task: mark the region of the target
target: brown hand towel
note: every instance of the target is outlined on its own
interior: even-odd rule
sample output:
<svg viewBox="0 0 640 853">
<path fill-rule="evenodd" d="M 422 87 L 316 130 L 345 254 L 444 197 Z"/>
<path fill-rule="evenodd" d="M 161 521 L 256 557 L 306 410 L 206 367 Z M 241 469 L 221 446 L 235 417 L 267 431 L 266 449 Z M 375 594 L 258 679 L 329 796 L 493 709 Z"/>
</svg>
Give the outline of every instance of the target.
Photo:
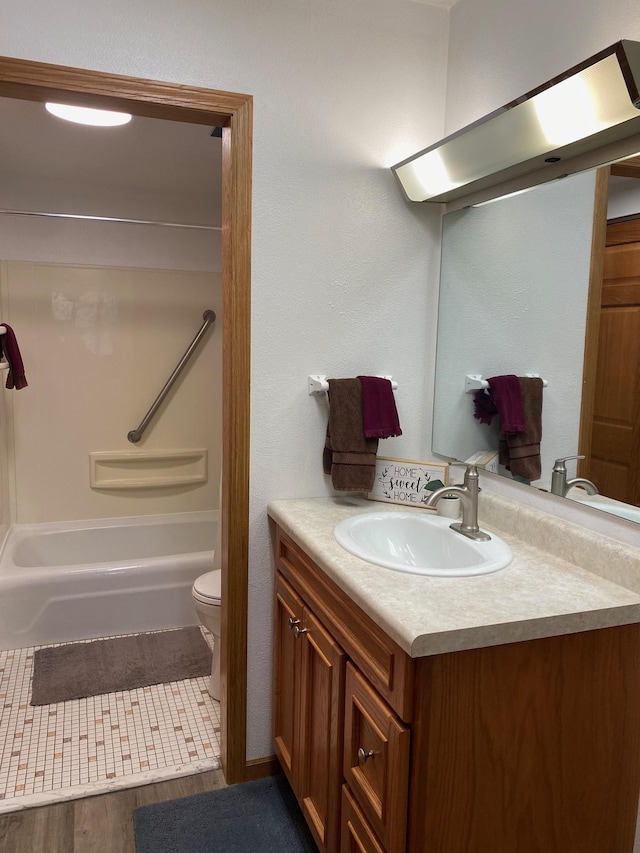
<svg viewBox="0 0 640 853">
<path fill-rule="evenodd" d="M 509 469 L 513 476 L 530 481 L 539 479 L 541 475 L 540 444 L 542 433 L 542 416 L 543 386 L 542 379 L 535 377 L 519 377 L 524 412 L 525 426 L 525 433 L 501 435 L 499 450 L 499 461 Z"/>
<path fill-rule="evenodd" d="M 333 488 L 338 491 L 371 491 L 375 478 L 375 467 L 378 439 L 366 439 L 363 432 L 362 411 L 362 387 L 359 379 L 328 379 L 330 408 L 325 445 L 323 456 L 323 470 L 331 476 Z"/>
</svg>

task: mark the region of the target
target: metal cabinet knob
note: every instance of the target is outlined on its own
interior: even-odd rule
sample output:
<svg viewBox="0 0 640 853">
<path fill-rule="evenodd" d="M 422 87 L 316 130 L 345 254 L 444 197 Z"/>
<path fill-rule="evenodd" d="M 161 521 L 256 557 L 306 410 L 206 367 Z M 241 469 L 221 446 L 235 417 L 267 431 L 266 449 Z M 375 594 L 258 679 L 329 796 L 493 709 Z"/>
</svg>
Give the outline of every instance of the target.
<svg viewBox="0 0 640 853">
<path fill-rule="evenodd" d="M 365 751 L 361 746 L 357 752 L 358 761 L 361 765 L 366 763 L 367 760 L 374 757 L 374 751 Z"/>
<path fill-rule="evenodd" d="M 294 636 L 297 639 L 301 634 L 305 634 L 308 633 L 308 629 L 304 628 L 301 629 L 297 624 L 293 626 L 293 630 Z"/>
<path fill-rule="evenodd" d="M 293 617 L 289 617 L 288 622 L 289 628 L 293 630 L 295 626 L 299 625 L 300 623 L 300 619 L 296 619 Z"/>
</svg>

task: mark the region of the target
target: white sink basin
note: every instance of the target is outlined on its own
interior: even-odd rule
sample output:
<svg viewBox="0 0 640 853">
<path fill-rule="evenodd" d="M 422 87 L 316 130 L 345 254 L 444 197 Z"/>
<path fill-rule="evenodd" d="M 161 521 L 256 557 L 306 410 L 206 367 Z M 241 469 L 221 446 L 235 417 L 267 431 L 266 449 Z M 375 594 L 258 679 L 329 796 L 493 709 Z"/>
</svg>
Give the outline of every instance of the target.
<svg viewBox="0 0 640 853">
<path fill-rule="evenodd" d="M 374 564 L 399 571 L 441 577 L 460 577 L 480 575 L 497 571 L 507 566 L 512 561 L 512 551 L 505 542 L 492 534 L 488 542 L 478 542 L 471 540 L 450 528 L 451 520 L 427 513 L 387 512 L 372 512 L 352 516 L 338 523 L 334 529 L 334 537 L 343 548 L 354 555 Z"/>
</svg>

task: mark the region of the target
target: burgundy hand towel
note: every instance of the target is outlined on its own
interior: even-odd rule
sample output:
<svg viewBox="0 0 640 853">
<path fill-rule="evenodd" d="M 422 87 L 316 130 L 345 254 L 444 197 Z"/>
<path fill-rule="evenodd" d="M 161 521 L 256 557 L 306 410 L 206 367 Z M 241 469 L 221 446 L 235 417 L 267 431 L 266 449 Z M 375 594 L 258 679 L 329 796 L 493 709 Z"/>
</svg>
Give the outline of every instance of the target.
<svg viewBox="0 0 640 853">
<path fill-rule="evenodd" d="M 2 323 L 6 331 L 5 335 L 0 336 L 0 358 L 5 357 L 9 364 L 9 368 L 5 388 L 12 389 L 20 390 L 28 385 L 20 352 L 13 329 L 7 323 Z"/>
<path fill-rule="evenodd" d="M 378 440 L 364 437 L 362 421 L 362 387 L 359 379 L 329 379 L 329 414 L 323 459 L 323 470 L 331 476 L 333 488 L 338 491 L 365 492 L 371 491 L 375 482 L 376 460 Z"/>
<path fill-rule="evenodd" d="M 362 418 L 364 435 L 368 438 L 384 438 L 400 436 L 402 432 L 400 425 L 391 382 L 384 378 L 372 376 L 358 376 L 362 387 Z"/>
<path fill-rule="evenodd" d="M 482 423 L 489 425 L 492 421 L 494 415 L 498 414 L 498 410 L 490 390 L 480 389 L 475 391 L 474 396 L 474 418 Z"/>
<path fill-rule="evenodd" d="M 506 435 L 526 432 L 526 424 L 521 389 L 520 383 L 517 376 L 513 375 L 494 376 L 488 379 L 490 390 L 501 420 L 501 432 Z"/>
</svg>

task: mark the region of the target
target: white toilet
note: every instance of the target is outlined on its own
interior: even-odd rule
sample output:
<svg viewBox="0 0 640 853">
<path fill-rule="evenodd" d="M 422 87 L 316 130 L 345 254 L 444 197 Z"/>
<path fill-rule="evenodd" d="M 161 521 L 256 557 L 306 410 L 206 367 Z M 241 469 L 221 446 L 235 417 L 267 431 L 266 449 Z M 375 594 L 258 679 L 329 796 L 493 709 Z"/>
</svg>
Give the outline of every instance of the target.
<svg viewBox="0 0 640 853">
<path fill-rule="evenodd" d="M 196 611 L 202 625 L 213 635 L 214 641 L 211 676 L 208 687 L 208 691 L 212 698 L 218 701 L 220 700 L 220 643 L 221 621 L 221 570 L 215 570 L 199 576 L 194 583 L 192 589 L 192 595 Z"/>
</svg>

